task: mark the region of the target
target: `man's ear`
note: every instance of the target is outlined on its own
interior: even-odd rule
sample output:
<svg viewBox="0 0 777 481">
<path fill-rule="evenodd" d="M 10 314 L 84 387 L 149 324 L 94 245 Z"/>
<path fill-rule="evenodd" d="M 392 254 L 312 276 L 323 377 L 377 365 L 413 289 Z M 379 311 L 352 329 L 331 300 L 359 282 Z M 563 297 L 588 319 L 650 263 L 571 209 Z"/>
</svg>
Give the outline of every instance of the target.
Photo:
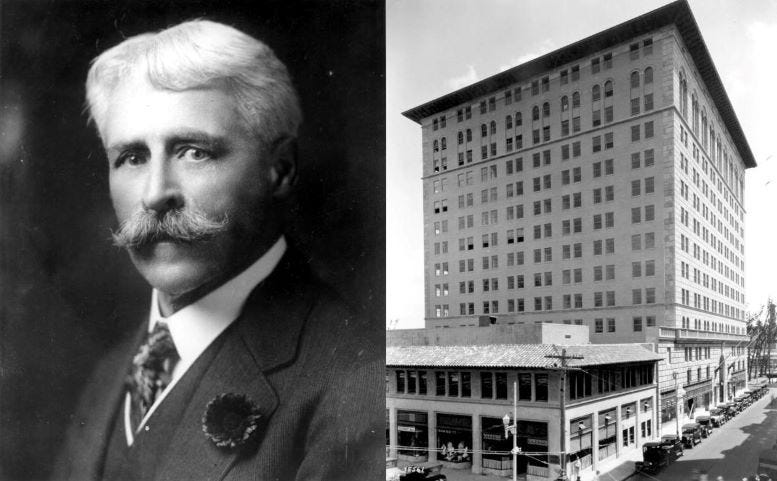
<svg viewBox="0 0 777 481">
<path fill-rule="evenodd" d="M 289 195 L 297 181 L 297 162 L 298 148 L 296 139 L 288 137 L 284 137 L 272 145 L 271 150 L 272 163 L 270 172 L 273 192 L 274 197 L 283 199 Z"/>
</svg>

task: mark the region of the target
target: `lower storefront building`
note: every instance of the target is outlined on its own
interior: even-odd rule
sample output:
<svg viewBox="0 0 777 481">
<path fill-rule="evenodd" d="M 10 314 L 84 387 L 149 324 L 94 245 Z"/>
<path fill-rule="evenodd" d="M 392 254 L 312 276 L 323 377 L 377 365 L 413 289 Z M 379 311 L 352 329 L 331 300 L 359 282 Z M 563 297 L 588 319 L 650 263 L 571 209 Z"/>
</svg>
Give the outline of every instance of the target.
<svg viewBox="0 0 777 481">
<path fill-rule="evenodd" d="M 442 464 L 448 469 L 460 469 L 480 473 L 511 476 L 514 462 L 512 451 L 514 444 L 520 451 L 515 461 L 518 474 L 528 480 L 557 479 L 563 465 L 570 480 L 587 479 L 611 462 L 659 435 L 657 363 L 660 356 L 642 346 L 634 344 L 563 346 L 536 344 L 528 345 L 430 346 L 388 346 L 387 352 L 387 457 L 411 464 L 431 461 Z M 561 392 L 562 380 L 566 395 L 562 412 Z"/>
</svg>

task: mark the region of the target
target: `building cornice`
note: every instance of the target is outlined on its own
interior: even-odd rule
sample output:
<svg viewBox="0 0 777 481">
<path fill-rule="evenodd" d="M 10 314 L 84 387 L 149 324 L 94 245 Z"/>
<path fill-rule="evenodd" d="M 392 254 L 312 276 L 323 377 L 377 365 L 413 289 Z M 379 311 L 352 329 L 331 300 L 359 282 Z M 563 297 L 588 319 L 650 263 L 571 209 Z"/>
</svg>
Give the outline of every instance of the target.
<svg viewBox="0 0 777 481">
<path fill-rule="evenodd" d="M 668 25 L 676 26 L 713 101 L 747 168 L 757 167 L 756 161 L 702 36 L 687 0 L 679 0 L 556 50 L 525 63 L 403 112 L 404 116 L 418 123 L 425 118 L 535 77 L 581 58 L 589 54 L 609 48 Z"/>
</svg>

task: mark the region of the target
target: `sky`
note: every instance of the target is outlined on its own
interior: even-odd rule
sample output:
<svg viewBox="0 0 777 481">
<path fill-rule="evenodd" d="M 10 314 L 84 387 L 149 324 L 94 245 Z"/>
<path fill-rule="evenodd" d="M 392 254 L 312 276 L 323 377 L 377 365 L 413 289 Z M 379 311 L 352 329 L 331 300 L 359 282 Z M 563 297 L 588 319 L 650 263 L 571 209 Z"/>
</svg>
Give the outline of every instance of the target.
<svg viewBox="0 0 777 481">
<path fill-rule="evenodd" d="M 666 4 L 665 0 L 623 1 L 613 0 L 386 0 L 387 39 L 386 44 L 387 155 L 386 159 L 387 221 L 387 277 L 386 324 L 392 328 L 419 328 L 424 326 L 423 230 L 421 168 L 421 127 L 403 116 L 401 112 L 591 35 Z M 689 0 L 691 8 L 759 167 L 747 170 L 745 201 L 745 294 L 748 311 L 757 310 L 770 298 L 777 300 L 777 218 L 771 210 L 777 206 L 777 146 L 773 141 L 777 127 L 777 64 L 774 60 L 774 47 L 777 43 L 777 2 L 770 0 Z"/>
</svg>

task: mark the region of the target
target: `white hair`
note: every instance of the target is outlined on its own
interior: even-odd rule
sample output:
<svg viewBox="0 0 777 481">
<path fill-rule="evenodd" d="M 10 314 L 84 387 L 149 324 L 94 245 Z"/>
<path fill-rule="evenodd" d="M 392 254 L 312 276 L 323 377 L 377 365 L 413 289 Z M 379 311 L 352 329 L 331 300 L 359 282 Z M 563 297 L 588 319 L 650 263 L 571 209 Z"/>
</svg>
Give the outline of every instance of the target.
<svg viewBox="0 0 777 481">
<path fill-rule="evenodd" d="M 102 134 L 111 96 L 123 80 L 145 73 L 148 81 L 156 88 L 177 91 L 208 87 L 221 89 L 234 98 L 239 114 L 248 130 L 267 144 L 285 136 L 296 137 L 302 118 L 298 97 L 285 66 L 268 46 L 256 39 L 230 26 L 207 20 L 194 20 L 185 22 L 157 33 L 147 33 L 132 37 L 104 52 L 93 60 L 86 82 L 86 96 L 90 117 Z"/>
</svg>

